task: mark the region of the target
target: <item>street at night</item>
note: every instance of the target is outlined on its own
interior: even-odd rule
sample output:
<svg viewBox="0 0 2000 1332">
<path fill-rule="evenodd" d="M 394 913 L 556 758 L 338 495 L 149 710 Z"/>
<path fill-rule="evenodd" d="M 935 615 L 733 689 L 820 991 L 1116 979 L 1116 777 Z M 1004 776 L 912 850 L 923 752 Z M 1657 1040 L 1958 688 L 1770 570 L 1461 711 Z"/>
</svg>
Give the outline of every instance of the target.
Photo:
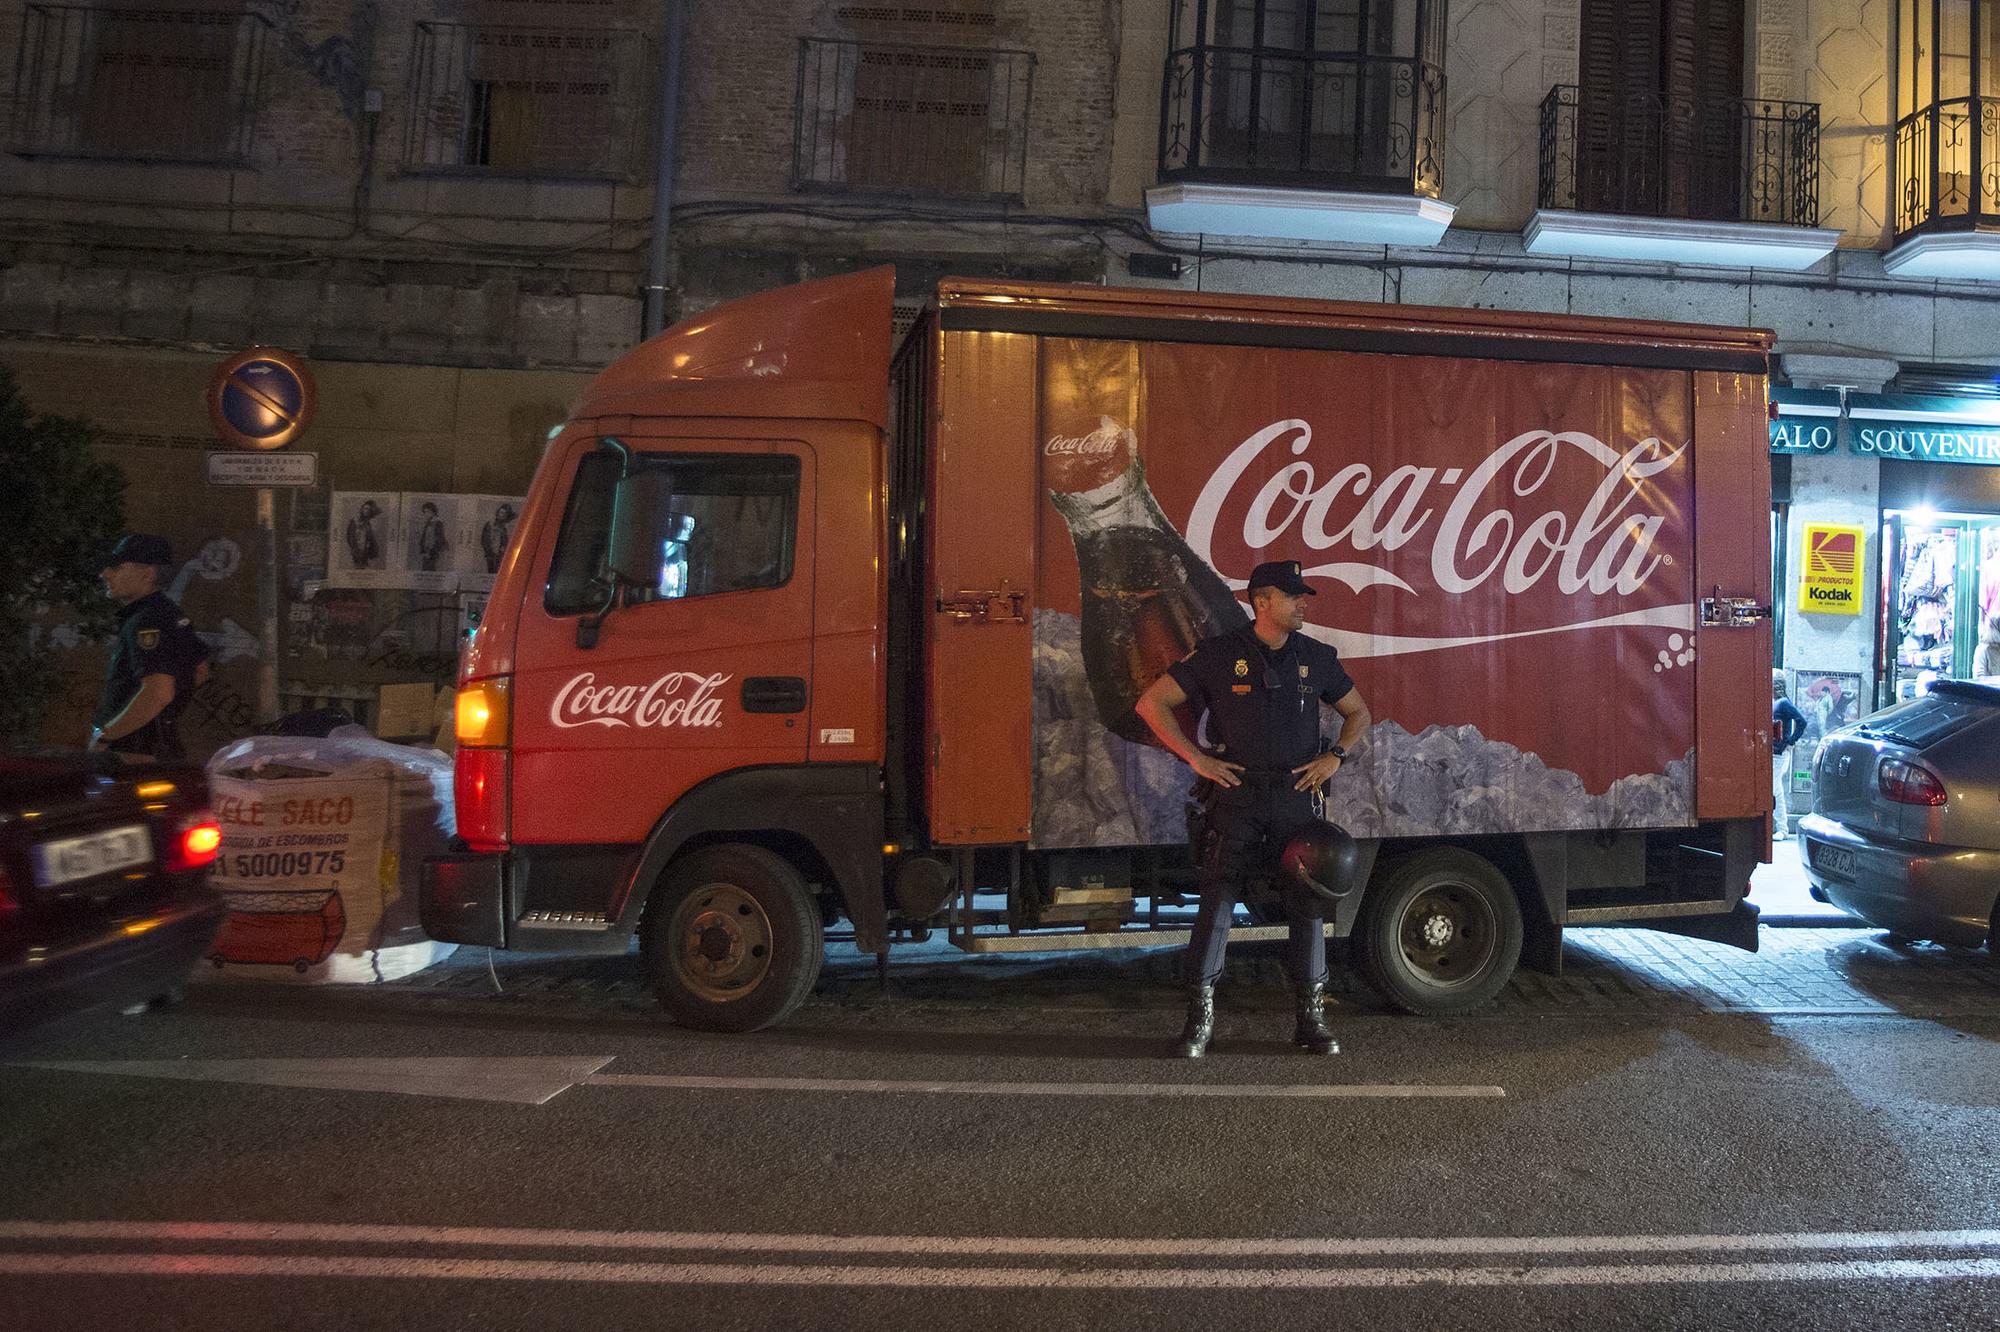
<svg viewBox="0 0 2000 1332">
<path fill-rule="evenodd" d="M 1170 952 L 1081 961 L 922 958 L 901 962 L 885 997 L 868 961 L 836 950 L 821 990 L 787 1027 L 743 1038 L 687 1033 L 662 1022 L 633 959 L 504 959 L 490 975 L 474 949 L 408 981 L 362 992 L 202 983 L 177 1010 L 76 1019 L 8 1049 L 0 1076 L 0 1149 L 12 1164 L 0 1240 L 0 1323 L 25 1327 L 214 1326 L 1213 1328 L 1275 1325 L 1982 1328 L 2000 1318 L 2000 1157 L 1989 1148 L 2000 1125 L 2000 974 L 1982 958 L 1845 928 L 1769 930 L 1759 955 L 1637 931 L 1580 932 L 1563 978 L 1522 975 L 1487 1014 L 1445 1022 L 1390 1015 L 1350 983 L 1331 1012 L 1345 1052 L 1313 1060 L 1283 1042 L 1290 1016 L 1274 954 L 1248 947 L 1227 973 L 1216 1045 L 1199 1065 L 1159 1058 L 1179 1019 Z"/>
</svg>

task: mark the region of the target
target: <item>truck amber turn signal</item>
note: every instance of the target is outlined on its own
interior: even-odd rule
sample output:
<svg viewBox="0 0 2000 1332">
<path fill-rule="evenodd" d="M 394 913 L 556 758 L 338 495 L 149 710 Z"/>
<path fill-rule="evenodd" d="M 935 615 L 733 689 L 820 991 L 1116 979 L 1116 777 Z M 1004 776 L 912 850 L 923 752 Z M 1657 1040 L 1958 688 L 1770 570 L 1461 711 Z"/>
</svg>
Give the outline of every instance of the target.
<svg viewBox="0 0 2000 1332">
<path fill-rule="evenodd" d="M 467 747 L 499 747 L 507 745 L 510 739 L 509 677 L 497 677 L 474 682 L 460 689 L 456 695 L 455 733 L 458 744 Z"/>
</svg>

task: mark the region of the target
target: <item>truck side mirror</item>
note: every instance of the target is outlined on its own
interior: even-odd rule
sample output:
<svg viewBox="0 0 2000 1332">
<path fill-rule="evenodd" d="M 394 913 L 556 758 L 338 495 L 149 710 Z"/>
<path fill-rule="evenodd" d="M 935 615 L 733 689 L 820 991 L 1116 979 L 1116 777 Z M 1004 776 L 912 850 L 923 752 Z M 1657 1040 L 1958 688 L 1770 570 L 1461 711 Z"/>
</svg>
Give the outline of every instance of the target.
<svg viewBox="0 0 2000 1332">
<path fill-rule="evenodd" d="M 605 558 L 611 575 L 603 602 L 596 612 L 581 617 L 576 628 L 576 646 L 585 651 L 597 645 L 602 622 L 617 604 L 621 588 L 631 586 L 654 587 L 660 579 L 663 542 L 660 521 L 671 493 L 665 475 L 661 470 L 632 470 L 632 453 L 622 442 L 608 438 L 603 441 L 605 448 L 622 458 L 623 474 L 615 485 Z"/>
<path fill-rule="evenodd" d="M 619 582 L 651 587 L 659 580 L 663 534 L 660 530 L 660 518 L 665 512 L 669 491 L 664 473 L 649 469 L 627 474 L 620 479 L 615 489 L 609 538 L 608 565 Z"/>
</svg>

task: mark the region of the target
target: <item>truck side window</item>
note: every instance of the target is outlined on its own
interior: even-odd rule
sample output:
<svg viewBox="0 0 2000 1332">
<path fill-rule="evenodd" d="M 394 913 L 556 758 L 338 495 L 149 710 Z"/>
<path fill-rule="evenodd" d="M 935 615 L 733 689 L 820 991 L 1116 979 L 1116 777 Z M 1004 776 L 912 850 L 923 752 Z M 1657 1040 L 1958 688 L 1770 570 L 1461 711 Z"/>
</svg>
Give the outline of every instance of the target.
<svg viewBox="0 0 2000 1332">
<path fill-rule="evenodd" d="M 653 585 L 626 591 L 625 605 L 784 585 L 791 577 L 795 551 L 801 463 L 794 456 L 640 455 L 634 465 L 665 470 L 669 480 L 667 504 L 653 522 L 661 553 L 659 576 Z M 613 495 L 620 473 L 620 461 L 609 453 L 593 453 L 581 460 L 566 509 L 545 594 L 545 608 L 554 615 L 586 614 L 600 608 L 611 579 L 606 563 Z"/>
</svg>

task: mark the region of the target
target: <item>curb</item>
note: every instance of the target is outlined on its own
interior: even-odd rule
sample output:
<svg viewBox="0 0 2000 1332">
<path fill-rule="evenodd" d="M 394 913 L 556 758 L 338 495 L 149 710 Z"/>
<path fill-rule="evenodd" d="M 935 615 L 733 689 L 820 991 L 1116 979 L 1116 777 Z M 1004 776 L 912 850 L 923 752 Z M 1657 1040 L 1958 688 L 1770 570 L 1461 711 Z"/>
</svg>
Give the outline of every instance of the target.
<svg viewBox="0 0 2000 1332">
<path fill-rule="evenodd" d="M 1862 929 L 1874 928 L 1865 920 L 1844 912 L 1782 914 L 1772 913 L 1760 914 L 1759 925 L 1775 928 L 1817 928 Z"/>
</svg>

